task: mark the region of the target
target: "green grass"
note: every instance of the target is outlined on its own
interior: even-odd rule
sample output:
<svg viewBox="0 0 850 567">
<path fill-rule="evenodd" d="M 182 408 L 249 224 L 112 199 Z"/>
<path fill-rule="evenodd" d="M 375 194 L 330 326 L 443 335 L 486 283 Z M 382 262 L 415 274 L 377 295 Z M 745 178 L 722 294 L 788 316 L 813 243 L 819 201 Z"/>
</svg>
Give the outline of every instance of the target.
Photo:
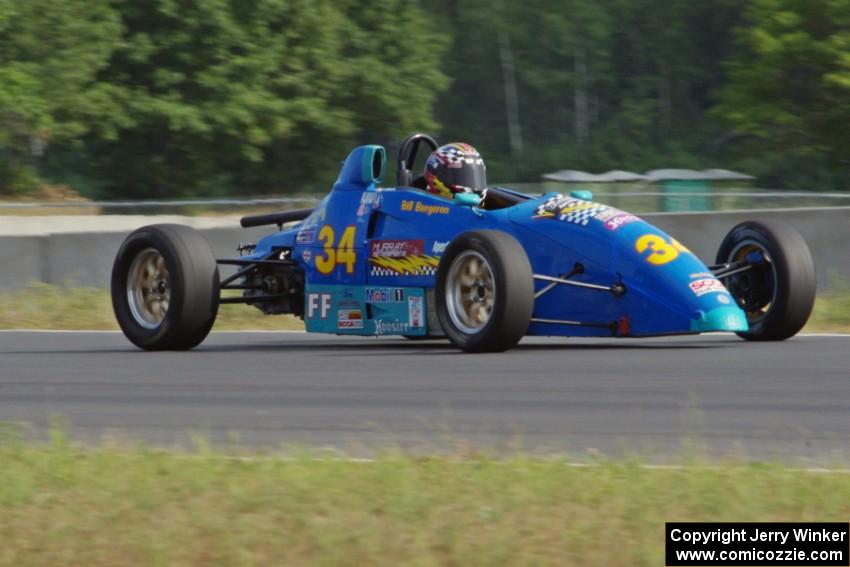
<svg viewBox="0 0 850 567">
<path fill-rule="evenodd" d="M 844 285 L 836 288 L 837 291 L 819 296 L 816 301 L 814 310 L 807 330 L 818 331 L 850 332 L 850 288 Z"/>
<path fill-rule="evenodd" d="M 663 565 L 663 530 L 665 521 L 846 521 L 850 514 L 850 474 L 805 472 L 774 465 L 724 465 L 714 468 L 691 463 L 676 469 L 646 468 L 638 462 L 601 462 L 582 469 L 556 459 L 419 458 L 392 453 L 364 463 L 301 454 L 285 457 L 232 458 L 203 448 L 191 455 L 111 447 L 75 450 L 59 435 L 43 447 L 9 440 L 0 445 L 0 565 L 101 566 L 313 565 L 426 566 L 656 566 Z"/>
<path fill-rule="evenodd" d="M 0 293 L 0 329 L 10 329 L 19 328 L 60 330 L 69 329 L 92 330 L 117 330 L 118 326 L 115 320 L 108 292 L 100 289 L 79 287 L 64 287 L 41 284 L 33 284 L 20 291 Z M 300 319 L 289 316 L 265 316 L 255 308 L 243 305 L 221 305 L 215 328 L 221 330 L 303 330 L 303 323 Z"/>
<path fill-rule="evenodd" d="M 34 284 L 21 291 L 0 293 L 0 329 L 26 328 L 41 329 L 53 329 L 112 330 L 117 329 L 108 293 L 103 290 L 90 288 L 53 286 L 44 284 Z M 303 330 L 303 322 L 292 316 L 266 316 L 254 308 L 241 305 L 222 305 L 215 328 L 221 330 Z M 850 288 L 839 287 L 837 292 L 819 295 L 812 317 L 804 330 L 808 332 L 850 332 Z"/>
</svg>

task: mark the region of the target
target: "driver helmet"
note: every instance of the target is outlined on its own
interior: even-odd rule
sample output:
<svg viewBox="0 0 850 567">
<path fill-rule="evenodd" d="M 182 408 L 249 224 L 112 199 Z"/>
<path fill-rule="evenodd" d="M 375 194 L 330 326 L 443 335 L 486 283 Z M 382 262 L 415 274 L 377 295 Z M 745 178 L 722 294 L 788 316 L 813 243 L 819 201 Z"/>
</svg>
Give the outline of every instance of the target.
<svg viewBox="0 0 850 567">
<path fill-rule="evenodd" d="M 487 186 L 485 164 L 479 152 L 469 144 L 463 143 L 452 143 L 441 146 L 431 154 L 426 162 L 424 175 L 428 191 L 434 194 L 451 199 L 458 193 L 483 193 Z"/>
</svg>

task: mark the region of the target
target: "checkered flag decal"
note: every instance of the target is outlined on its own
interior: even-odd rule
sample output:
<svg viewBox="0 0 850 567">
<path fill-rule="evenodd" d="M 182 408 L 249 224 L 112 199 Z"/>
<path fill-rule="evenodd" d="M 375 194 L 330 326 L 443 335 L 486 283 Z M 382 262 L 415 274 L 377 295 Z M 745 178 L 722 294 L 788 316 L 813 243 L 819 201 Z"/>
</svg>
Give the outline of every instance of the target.
<svg viewBox="0 0 850 567">
<path fill-rule="evenodd" d="M 405 256 L 396 258 L 392 257 L 371 257 L 369 260 L 371 267 L 370 272 L 372 276 L 426 276 L 435 275 L 439 262 L 439 257 L 435 256 L 417 255 L 412 256 Z"/>
<path fill-rule="evenodd" d="M 593 206 L 585 208 L 579 208 L 575 210 L 564 212 L 560 215 L 560 220 L 584 226 L 586 226 L 592 218 L 608 208 L 604 206 Z"/>
<path fill-rule="evenodd" d="M 370 275 L 377 277 L 384 276 L 429 276 L 436 275 L 437 269 L 434 267 L 424 267 L 415 272 L 401 272 L 394 270 L 376 266 L 372 266 L 371 269 Z"/>
<path fill-rule="evenodd" d="M 536 215 L 532 218 L 541 218 L 556 219 L 560 221 L 573 223 L 582 226 L 587 226 L 590 220 L 594 218 L 601 213 L 610 209 L 608 206 L 572 198 L 564 198 L 561 194 L 551 198 L 537 208 Z"/>
</svg>

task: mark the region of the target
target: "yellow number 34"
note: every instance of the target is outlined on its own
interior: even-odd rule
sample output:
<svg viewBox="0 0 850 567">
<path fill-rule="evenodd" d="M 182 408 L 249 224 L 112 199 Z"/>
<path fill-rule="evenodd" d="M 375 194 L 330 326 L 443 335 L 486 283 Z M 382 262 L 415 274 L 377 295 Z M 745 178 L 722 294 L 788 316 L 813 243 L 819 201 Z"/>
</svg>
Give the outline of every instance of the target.
<svg viewBox="0 0 850 567">
<path fill-rule="evenodd" d="M 680 253 L 690 253 L 688 249 L 674 238 L 670 238 L 670 242 L 660 235 L 648 234 L 639 238 L 635 244 L 635 248 L 640 255 L 649 250 L 650 253 L 646 256 L 646 260 L 650 263 L 656 265 L 663 265 L 673 261 L 678 257 Z"/>
<path fill-rule="evenodd" d="M 340 238 L 338 247 L 334 249 L 335 239 L 335 233 L 332 225 L 324 225 L 320 230 L 318 238 L 323 244 L 323 253 L 317 256 L 315 264 L 319 272 L 326 275 L 331 273 L 339 263 L 345 265 L 346 273 L 353 274 L 356 261 L 356 255 L 354 249 L 355 227 L 354 225 L 347 226 Z"/>
</svg>

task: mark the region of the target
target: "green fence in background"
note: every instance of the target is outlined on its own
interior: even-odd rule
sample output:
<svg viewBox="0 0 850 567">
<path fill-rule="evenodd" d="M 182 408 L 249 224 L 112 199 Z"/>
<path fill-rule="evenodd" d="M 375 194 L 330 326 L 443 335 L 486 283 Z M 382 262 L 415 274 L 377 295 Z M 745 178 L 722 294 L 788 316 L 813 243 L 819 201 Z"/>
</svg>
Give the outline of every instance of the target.
<svg viewBox="0 0 850 567">
<path fill-rule="evenodd" d="M 666 195 L 663 200 L 663 212 L 705 211 L 712 210 L 711 200 L 706 194 L 711 193 L 712 186 L 709 182 L 701 180 L 670 180 L 661 182 L 661 189 Z"/>
</svg>

